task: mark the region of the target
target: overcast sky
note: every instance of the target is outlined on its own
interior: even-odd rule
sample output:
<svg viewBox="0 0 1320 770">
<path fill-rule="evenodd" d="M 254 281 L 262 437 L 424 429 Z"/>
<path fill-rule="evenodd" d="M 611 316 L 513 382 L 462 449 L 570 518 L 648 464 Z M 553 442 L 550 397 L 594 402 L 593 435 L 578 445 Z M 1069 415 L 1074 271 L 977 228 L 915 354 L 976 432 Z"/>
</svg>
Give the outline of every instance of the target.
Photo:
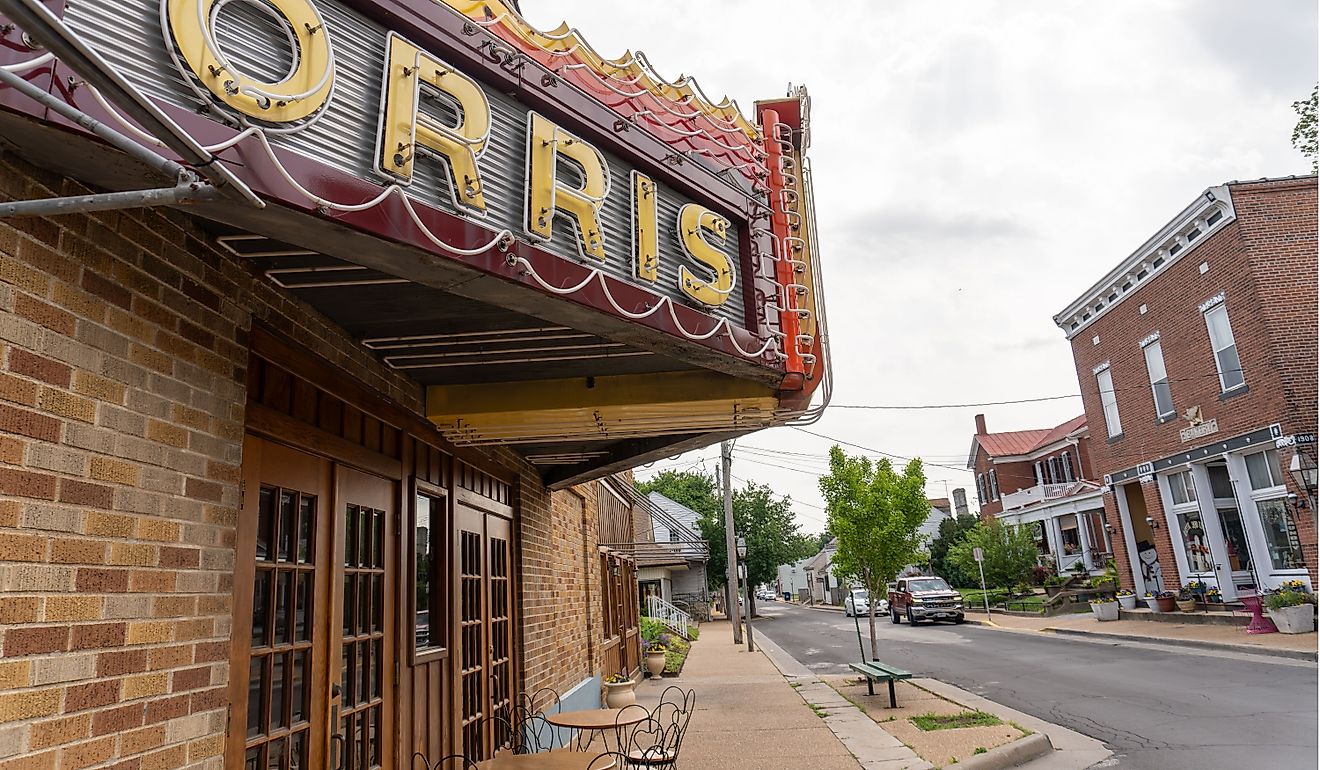
<svg viewBox="0 0 1320 770">
<path fill-rule="evenodd" d="M 1308 96 L 1317 78 L 1317 20 L 1314 0 L 1123 0 L 1107 3 L 1040 0 L 937 2 L 914 0 L 803 2 L 744 0 L 631 3 L 578 0 L 522 0 L 524 16 L 543 30 L 567 19 L 605 57 L 641 49 L 665 77 L 694 74 L 712 99 L 727 93 L 749 114 L 754 100 L 782 96 L 788 83 L 806 84 L 812 97 L 812 159 L 836 387 L 832 403 L 887 405 L 981 402 L 1078 393 L 1069 343 L 1050 319 L 1208 187 L 1230 180 L 1307 173 L 1310 167 L 1290 145 L 1294 101 Z M 1051 427 L 1081 413 L 1080 398 L 1029 405 L 921 411 L 830 410 L 812 431 L 875 449 L 926 459 L 931 497 L 963 485 L 976 498 L 965 464 L 976 411 L 985 411 L 991 432 Z M 825 519 L 816 479 L 831 442 L 785 427 L 746 436 L 735 451 L 734 478 L 766 483 L 792 498 L 803 529 L 819 532 Z M 718 446 L 638 470 L 642 479 L 663 468 L 717 467 Z"/>
</svg>

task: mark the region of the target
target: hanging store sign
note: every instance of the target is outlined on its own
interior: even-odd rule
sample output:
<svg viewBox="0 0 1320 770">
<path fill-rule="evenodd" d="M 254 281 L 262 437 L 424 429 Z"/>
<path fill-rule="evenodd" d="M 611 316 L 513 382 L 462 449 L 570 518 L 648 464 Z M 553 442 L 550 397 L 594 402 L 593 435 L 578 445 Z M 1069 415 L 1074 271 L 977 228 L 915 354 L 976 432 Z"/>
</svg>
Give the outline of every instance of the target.
<svg viewBox="0 0 1320 770">
<path fill-rule="evenodd" d="M 561 120 L 529 108 L 447 61 L 444 53 L 369 20 L 347 0 L 67 0 L 64 19 L 76 33 L 153 98 L 209 116 L 249 134 L 281 176 L 294 180 L 275 150 L 291 151 L 385 188 L 399 187 L 408 200 L 440 209 L 496 233 L 510 232 L 554 255 L 579 262 L 745 329 L 749 320 L 740 283 L 740 245 L 746 230 L 707 202 L 683 195 L 622 159 L 603 151 Z M 409 208 L 412 223 L 425 230 L 427 219 Z M 320 200 L 328 193 L 308 186 L 307 193 Z M 334 201 L 348 211 L 363 201 Z M 452 13 L 439 4 L 432 14 Z"/>
</svg>

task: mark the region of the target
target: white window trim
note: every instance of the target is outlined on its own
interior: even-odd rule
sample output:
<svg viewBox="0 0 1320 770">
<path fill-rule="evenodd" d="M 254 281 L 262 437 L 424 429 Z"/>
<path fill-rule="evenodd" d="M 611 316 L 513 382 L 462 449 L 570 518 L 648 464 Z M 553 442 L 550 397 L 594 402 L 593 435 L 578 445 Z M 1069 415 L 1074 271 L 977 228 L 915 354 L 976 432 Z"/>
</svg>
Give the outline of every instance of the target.
<svg viewBox="0 0 1320 770">
<path fill-rule="evenodd" d="M 1154 378 L 1150 366 L 1150 361 L 1147 355 L 1149 347 L 1159 342 L 1160 334 L 1157 332 L 1140 342 L 1143 355 L 1143 359 L 1146 365 L 1148 377 L 1152 395 L 1152 400 L 1157 418 L 1161 420 L 1177 414 L 1177 410 L 1173 403 L 1171 383 L 1167 370 L 1167 363 L 1163 357 L 1162 344 L 1160 348 L 1160 361 L 1164 371 L 1163 379 L 1169 387 L 1170 393 L 1170 410 L 1166 412 L 1161 412 L 1156 389 L 1157 382 Z M 1222 375 L 1221 377 L 1221 389 L 1222 387 Z"/>
<path fill-rule="evenodd" d="M 1119 409 L 1116 388 L 1113 382 L 1112 371 L 1109 375 L 1110 384 L 1109 391 L 1113 399 L 1115 424 L 1111 425 L 1105 403 L 1105 389 L 1100 381 L 1100 375 L 1110 371 L 1109 362 L 1105 362 L 1102 367 L 1095 370 L 1095 374 L 1102 410 L 1102 415 L 1105 421 L 1108 438 L 1115 438 L 1123 433 L 1121 422 L 1121 417 Z"/>
<path fill-rule="evenodd" d="M 1226 306 L 1223 305 L 1224 297 L 1222 292 L 1214 298 L 1201 305 L 1203 320 L 1206 327 L 1212 355 L 1218 374 L 1222 395 L 1246 387 L 1245 370 L 1241 362 L 1241 352 L 1236 343 L 1236 336 L 1232 328 L 1232 322 L 1228 315 Z M 1210 313 L 1221 307 L 1223 308 L 1224 318 L 1232 340 L 1232 344 L 1239 360 L 1239 375 L 1242 381 L 1231 388 L 1225 387 L 1224 372 L 1220 365 L 1219 356 L 1210 329 Z"/>
<path fill-rule="evenodd" d="M 997 502 L 1000 498 L 997 480 L 997 474 L 995 469 L 991 469 L 988 474 L 991 498 L 992 501 Z"/>
</svg>

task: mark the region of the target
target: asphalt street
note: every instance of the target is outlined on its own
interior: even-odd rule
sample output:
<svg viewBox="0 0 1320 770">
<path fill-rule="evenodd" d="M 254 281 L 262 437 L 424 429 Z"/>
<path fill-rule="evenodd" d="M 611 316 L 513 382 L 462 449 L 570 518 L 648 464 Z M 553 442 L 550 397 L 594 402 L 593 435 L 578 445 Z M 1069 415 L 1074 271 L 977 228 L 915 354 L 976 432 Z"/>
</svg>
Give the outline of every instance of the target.
<svg viewBox="0 0 1320 770">
<path fill-rule="evenodd" d="M 1103 643 L 953 624 L 892 625 L 887 618 L 876 618 L 881 661 L 958 686 L 1002 704 L 1103 741 L 1116 754 L 1100 766 L 1153 770 L 1300 770 L 1317 767 L 1317 671 L 1315 663 L 1222 652 L 1129 643 Z M 822 675 L 851 673 L 846 666 L 860 656 L 854 621 L 840 613 L 779 603 L 759 603 L 755 633 L 764 634 L 810 669 Z M 870 650 L 866 618 L 860 619 L 863 642 Z"/>
</svg>

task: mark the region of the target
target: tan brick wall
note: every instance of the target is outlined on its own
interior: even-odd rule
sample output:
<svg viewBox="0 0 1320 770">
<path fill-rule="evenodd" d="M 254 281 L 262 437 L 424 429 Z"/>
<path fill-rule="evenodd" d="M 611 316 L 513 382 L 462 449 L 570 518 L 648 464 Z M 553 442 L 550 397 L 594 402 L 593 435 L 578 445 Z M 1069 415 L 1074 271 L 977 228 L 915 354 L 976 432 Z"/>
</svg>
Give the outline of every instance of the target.
<svg viewBox="0 0 1320 770">
<path fill-rule="evenodd" d="M 384 366 L 316 311 L 254 276 L 180 212 L 135 210 L 0 223 L 0 657 L 0 770 L 86 766 L 122 770 L 220 767 L 225 718 L 235 528 L 249 334 L 258 319 L 403 406 L 420 413 L 423 393 L 416 383 Z M 550 495 L 533 468 L 506 450 L 483 453 L 518 472 L 525 685 L 563 690 L 600 671 L 600 584 L 594 483 Z M 11 155 L 0 153 L 0 197 L 11 199 L 90 192 L 79 185 L 34 169 Z"/>
</svg>

